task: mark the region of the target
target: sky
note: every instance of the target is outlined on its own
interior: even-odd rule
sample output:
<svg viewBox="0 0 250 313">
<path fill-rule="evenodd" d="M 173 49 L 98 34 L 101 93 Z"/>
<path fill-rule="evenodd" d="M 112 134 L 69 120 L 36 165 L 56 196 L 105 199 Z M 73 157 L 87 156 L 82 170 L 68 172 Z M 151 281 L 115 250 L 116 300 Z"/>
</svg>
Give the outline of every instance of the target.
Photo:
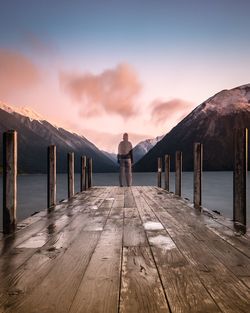
<svg viewBox="0 0 250 313">
<path fill-rule="evenodd" d="M 27 106 L 38 112 L 50 121 L 83 135 L 102 149 L 115 153 L 122 133 L 128 132 L 133 145 L 142 140 L 165 134 L 198 105 L 219 91 L 250 83 L 250 21 L 249 16 L 250 0 L 136 0 L 70 0 L 0 0 L 0 101 L 19 107 Z"/>
</svg>

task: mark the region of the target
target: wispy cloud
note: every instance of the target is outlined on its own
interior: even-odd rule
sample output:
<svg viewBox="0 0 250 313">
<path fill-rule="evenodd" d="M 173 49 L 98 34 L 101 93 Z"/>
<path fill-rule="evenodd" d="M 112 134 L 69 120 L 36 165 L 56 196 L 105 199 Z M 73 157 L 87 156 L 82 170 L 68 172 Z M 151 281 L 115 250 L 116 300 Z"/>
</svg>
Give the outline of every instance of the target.
<svg viewBox="0 0 250 313">
<path fill-rule="evenodd" d="M 165 101 L 155 100 L 151 105 L 152 110 L 151 113 L 151 117 L 152 121 L 156 124 L 164 124 L 164 123 L 174 119 L 177 121 L 181 120 L 187 114 L 194 108 L 195 104 L 181 99 L 174 99 L 169 101 Z"/>
<path fill-rule="evenodd" d="M 4 97 L 11 93 L 30 88 L 34 86 L 40 82 L 41 76 L 40 72 L 38 68 L 29 58 L 22 54 L 6 49 L 0 49 L 0 96 Z"/>
<path fill-rule="evenodd" d="M 141 85 L 136 72 L 130 65 L 123 63 L 112 69 L 107 69 L 101 73 L 96 75 L 91 73 L 81 73 L 83 74 L 65 72 L 61 72 L 59 77 L 62 88 L 77 102 L 80 108 L 80 114 L 84 116 L 97 116 L 106 113 L 119 115 L 125 118 L 131 117 L 137 113 L 136 99 L 141 90 Z"/>
</svg>

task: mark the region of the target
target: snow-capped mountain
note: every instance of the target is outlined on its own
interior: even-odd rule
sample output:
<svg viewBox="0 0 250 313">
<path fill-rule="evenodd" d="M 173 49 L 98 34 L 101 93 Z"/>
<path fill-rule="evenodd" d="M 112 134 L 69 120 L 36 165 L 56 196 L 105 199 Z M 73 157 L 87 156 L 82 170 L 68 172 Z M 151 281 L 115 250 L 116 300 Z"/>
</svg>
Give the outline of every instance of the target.
<svg viewBox="0 0 250 313">
<path fill-rule="evenodd" d="M 135 165 L 134 169 L 138 171 L 155 171 L 156 167 L 157 157 L 167 154 L 171 154 L 171 168 L 174 169 L 174 159 L 175 151 L 180 150 L 183 152 L 183 170 L 193 170 L 193 146 L 194 142 L 199 142 L 203 143 L 204 149 L 204 170 L 233 170 L 233 129 L 236 128 L 246 127 L 250 129 L 250 84 L 241 86 L 228 90 L 223 90 L 207 100 L 197 107 L 175 127 L 160 141 Z"/>
<path fill-rule="evenodd" d="M 44 173 L 47 169 L 47 147 L 52 144 L 57 145 L 57 168 L 58 172 L 66 172 L 67 168 L 67 152 L 75 152 L 75 167 L 78 172 L 80 168 L 80 155 L 86 155 L 93 158 L 93 167 L 94 171 L 99 172 L 115 171 L 117 166 L 93 144 L 84 137 L 80 135 L 60 127 L 54 125 L 46 120 L 39 114 L 28 108 L 17 108 L 2 102 L 0 102 L 0 132 L 2 133 L 9 129 L 15 129 L 18 133 L 18 167 L 21 172 L 29 173 L 36 172 Z M 2 150 L 2 140 L 0 143 L 0 147 Z M 2 153 L 0 159 L 2 165 Z"/>
<path fill-rule="evenodd" d="M 138 143 L 133 149 L 133 154 L 134 162 L 136 162 L 138 161 L 156 145 L 156 143 L 160 141 L 164 136 L 158 136 L 158 137 L 150 139 L 147 139 Z"/>
</svg>

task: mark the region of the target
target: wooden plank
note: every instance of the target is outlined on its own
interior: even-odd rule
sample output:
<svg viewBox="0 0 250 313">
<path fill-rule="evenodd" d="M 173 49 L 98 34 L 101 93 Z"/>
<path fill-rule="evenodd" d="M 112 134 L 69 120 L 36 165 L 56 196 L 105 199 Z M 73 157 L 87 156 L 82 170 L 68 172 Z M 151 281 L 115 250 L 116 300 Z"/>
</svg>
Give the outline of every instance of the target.
<svg viewBox="0 0 250 313">
<path fill-rule="evenodd" d="M 156 264 L 158 271 L 159 271 L 164 288 L 170 307 L 171 312 L 221 312 L 203 285 L 193 269 L 186 259 L 181 253 L 169 235 L 165 230 L 146 230 L 147 235 Z M 144 212 L 141 208 L 144 205 L 144 209 L 152 211 L 152 210 L 148 205 L 143 197 L 143 192 L 141 187 L 140 201 L 138 201 L 138 194 L 134 189 L 133 191 L 142 221 Z"/>
<path fill-rule="evenodd" d="M 195 227 L 192 223 L 191 229 L 194 226 L 194 230 L 199 224 L 203 229 L 204 225 L 212 231 L 222 239 L 237 249 L 245 255 L 250 258 L 250 242 L 248 234 L 236 233 L 232 224 L 224 222 L 226 219 L 222 217 L 216 217 L 205 210 L 204 214 L 194 211 L 190 204 L 186 201 L 182 199 L 177 199 L 172 195 L 164 192 L 163 190 L 160 195 L 158 191 L 156 194 L 152 187 L 150 192 L 153 192 L 154 198 L 159 200 L 160 205 L 157 204 L 155 210 L 164 210 L 170 213 L 174 217 L 179 216 L 180 218 L 185 215 L 188 220 L 192 219 L 197 224 Z M 184 226 L 188 224 L 186 219 L 186 223 L 182 226 Z M 149 193 L 150 191 L 148 188 L 147 190 Z"/>
<path fill-rule="evenodd" d="M 148 236 L 151 247 L 164 288 L 170 306 L 171 312 L 181 312 L 185 313 L 204 312 L 221 312 L 220 310 L 208 292 L 201 282 L 195 271 L 183 255 L 169 236 L 166 231 L 162 231 L 158 232 L 148 232 Z"/>
<path fill-rule="evenodd" d="M 42 223 L 43 227 L 38 231 L 36 227 L 27 230 L 18 238 L 14 237 L 9 237 L 8 241 L 4 241 L 2 249 L 2 255 L 0 261 L 0 278 L 6 277 L 11 274 L 37 251 L 41 247 L 51 240 L 54 236 L 62 230 L 75 219 L 77 218 L 78 214 L 88 207 L 88 203 L 87 202 L 80 206 L 77 203 L 75 207 L 66 208 L 69 211 L 63 211 L 58 215 L 56 210 L 50 214 L 50 218 L 46 218 Z M 88 219 L 84 219 L 80 226 L 82 227 L 85 225 L 86 228 L 92 226 L 93 229 L 95 225 L 93 225 L 96 221 L 92 219 L 87 223 Z M 11 261 L 11 266 L 7 266 L 10 259 Z M 97 198 L 95 201 L 98 202 Z"/>
<path fill-rule="evenodd" d="M 199 278 L 223 312 L 248 312 L 250 305 L 250 293 L 248 288 L 234 275 L 228 269 L 228 262 L 224 264 L 220 262 L 221 256 L 214 250 L 215 254 L 212 254 L 208 246 L 203 242 L 196 239 L 192 236 L 185 234 L 185 236 L 179 235 L 177 230 L 173 241 L 176 245 L 185 256 L 185 257 L 192 266 L 197 274 Z M 167 230 L 169 221 L 162 218 L 160 213 L 156 213 L 160 220 Z M 249 273 L 249 267 L 246 272 Z M 207 231 L 205 235 L 209 235 Z M 186 216 L 183 217 L 186 221 Z M 180 220 L 181 223 L 185 221 Z M 230 290 L 228 287 L 230 284 Z"/>
<path fill-rule="evenodd" d="M 123 249 L 122 282 L 121 289 L 120 308 L 119 312 L 124 313 L 133 313 L 131 312 L 144 313 L 169 312 L 168 306 L 160 281 L 149 247 L 129 247 Z"/>
<path fill-rule="evenodd" d="M 107 229 L 103 231 L 97 246 L 93 254 L 77 293 L 71 306 L 70 313 L 83 312 L 97 312 L 118 313 L 120 281 L 121 264 L 122 246 L 122 220 L 111 219 L 111 220 L 107 222 Z"/>
<path fill-rule="evenodd" d="M 243 276 L 250 276 L 250 269 L 249 258 L 234 246 L 233 246 L 216 234 L 206 227 L 203 227 L 208 224 L 206 216 L 200 215 L 192 215 L 188 212 L 191 208 L 183 207 L 182 203 L 178 201 L 179 207 L 175 207 L 173 210 L 174 201 L 171 201 L 169 204 L 167 199 L 164 201 L 160 198 L 160 204 L 157 199 L 157 196 L 153 195 L 155 203 L 151 202 L 151 205 L 155 208 L 160 208 L 162 203 L 164 202 L 164 210 L 162 211 L 157 211 L 159 218 L 167 221 L 167 228 L 172 237 L 178 235 L 190 233 L 196 238 L 204 242 L 212 253 L 226 266 L 238 277 Z M 250 243 L 246 241 L 245 251 L 250 248 Z M 176 225 L 177 221 L 182 228 L 182 233 Z M 147 196 L 149 196 L 151 192 L 147 192 Z M 178 210 L 181 214 L 177 214 Z M 205 220 L 203 219 L 205 216 Z M 185 213 L 184 208 L 186 211 Z"/>
<path fill-rule="evenodd" d="M 19 230 L 15 232 L 15 236 L 10 235 L 8 236 L 4 236 L 0 242 L 0 251 L 1 255 L 2 255 L 14 248 L 21 243 L 31 237 L 38 233 L 43 229 L 47 227 L 56 220 L 66 213 L 69 214 L 69 209 L 71 206 L 76 207 L 79 200 L 84 200 L 86 204 L 89 199 L 94 198 L 102 193 L 106 192 L 104 188 L 96 188 L 91 194 L 86 193 L 77 195 L 70 200 L 66 200 L 62 203 L 57 205 L 53 211 L 48 214 L 46 209 L 35 215 L 24 220 L 22 223 L 25 227 L 23 227 Z"/>
<path fill-rule="evenodd" d="M 147 240 L 145 234 L 145 232 L 138 214 L 137 209 L 138 208 L 125 208 L 124 211 L 125 211 L 124 226 L 124 231 L 123 246 L 127 247 L 138 246 L 143 246 L 147 245 Z"/>
<path fill-rule="evenodd" d="M 26 298 L 22 296 L 20 300 L 11 308 L 11 312 L 21 313 L 22 312 L 65 312 L 69 312 L 70 307 L 85 270 L 89 262 L 95 247 L 100 236 L 100 232 L 84 232 L 86 231 L 80 233 L 77 240 L 73 244 L 58 261 L 43 280 L 36 286 L 34 286 L 34 291 Z"/>
<path fill-rule="evenodd" d="M 70 247 L 73 243 L 75 253 L 77 253 L 81 246 L 78 241 L 81 240 L 86 244 L 85 237 L 82 235 L 78 236 L 82 229 L 89 239 L 91 244 L 91 236 L 89 237 L 90 232 L 86 232 L 85 230 L 92 222 L 92 226 L 99 217 L 91 216 L 92 212 L 90 208 L 81 213 L 71 223 L 66 225 L 58 234 L 54 233 L 52 238 L 30 258 L 20 267 L 15 271 L 11 272 L 0 285 L 0 304 L 3 306 L 19 308 L 25 311 L 26 305 L 26 298 L 33 299 L 40 298 L 34 302 L 39 304 L 39 309 L 43 308 L 43 302 L 39 303 L 41 296 L 44 293 L 43 286 L 50 286 L 49 281 L 54 281 L 58 283 L 60 288 L 60 279 L 64 279 L 62 275 L 58 275 L 57 273 L 65 271 L 70 273 L 73 271 L 69 270 L 67 262 L 72 263 L 70 266 L 76 262 L 74 266 L 77 268 L 79 260 L 78 256 L 73 256 L 72 248 Z M 57 293 L 56 295 L 52 292 L 51 305 L 52 308 L 56 297 L 60 297 L 63 294 Z M 103 211 L 104 208 L 103 201 L 96 211 Z M 103 225 L 104 226 L 106 222 L 108 214 L 104 214 Z M 38 291 L 32 291 L 40 284 Z M 51 270 L 54 265 L 56 267 L 56 271 Z M 61 289 L 65 291 L 64 283 Z M 76 279 L 70 276 L 73 284 L 74 279 Z M 13 296 L 9 298 L 9 294 L 10 292 Z M 74 262 L 69 260 L 74 257 Z M 92 233 L 100 234 L 100 232 L 94 232 Z M 72 285 L 70 289 L 73 293 Z M 44 303 L 48 304 L 48 299 Z M 70 254 L 69 257 L 64 254 Z M 109 204 L 109 212 L 111 208 Z M 78 243 L 75 243 L 75 238 Z M 77 274 L 79 278 L 81 275 Z M 1 288 L 3 289 L 1 293 Z"/>
<path fill-rule="evenodd" d="M 129 208 L 133 208 L 135 207 L 135 203 L 133 195 L 130 187 L 124 187 L 124 207 Z"/>
</svg>

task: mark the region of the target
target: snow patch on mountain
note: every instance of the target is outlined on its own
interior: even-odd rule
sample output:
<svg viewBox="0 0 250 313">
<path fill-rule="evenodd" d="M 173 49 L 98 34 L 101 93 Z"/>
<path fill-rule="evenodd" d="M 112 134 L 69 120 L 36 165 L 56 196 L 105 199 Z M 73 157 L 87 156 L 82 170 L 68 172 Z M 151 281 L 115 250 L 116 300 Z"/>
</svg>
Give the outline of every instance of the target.
<svg viewBox="0 0 250 313">
<path fill-rule="evenodd" d="M 223 90 L 211 98 L 210 98 L 205 102 L 204 102 L 202 110 L 204 113 L 208 113 L 210 111 L 215 111 L 219 114 L 222 115 L 226 115 L 240 111 L 250 111 L 250 84 L 249 84 L 229 90 Z"/>
<path fill-rule="evenodd" d="M 25 106 L 26 107 L 18 107 L 10 105 L 0 101 L 0 109 L 1 109 L 9 113 L 17 113 L 24 116 L 29 118 L 30 120 L 30 121 L 34 120 L 41 121 L 39 122 L 46 120 L 46 119 L 32 109 Z"/>
<path fill-rule="evenodd" d="M 86 138 L 80 134 L 75 132 L 75 131 L 69 129 L 61 126 L 59 126 L 55 123 L 51 121 L 50 121 L 32 109 L 26 106 L 22 107 L 17 107 L 0 101 L 0 109 L 1 109 L 11 114 L 18 114 L 23 116 L 29 118 L 30 122 L 35 121 L 39 122 L 41 124 L 45 123 L 43 122 L 47 122 L 50 124 L 58 130 L 60 130 L 60 128 L 62 128 L 71 133 L 74 135 L 75 135 L 79 136 L 86 140 Z"/>
</svg>

